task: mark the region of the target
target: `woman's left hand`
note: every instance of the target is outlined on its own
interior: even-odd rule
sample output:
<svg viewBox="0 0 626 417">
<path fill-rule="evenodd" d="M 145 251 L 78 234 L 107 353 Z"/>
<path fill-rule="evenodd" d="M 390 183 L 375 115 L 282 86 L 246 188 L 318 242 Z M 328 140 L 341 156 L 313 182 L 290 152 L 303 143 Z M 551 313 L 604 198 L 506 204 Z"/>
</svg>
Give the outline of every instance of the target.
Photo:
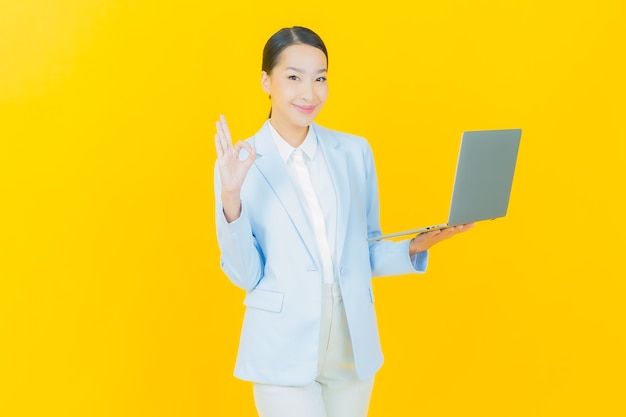
<svg viewBox="0 0 626 417">
<path fill-rule="evenodd" d="M 467 224 L 450 227 L 419 234 L 412 239 L 409 246 L 409 254 L 413 255 L 419 252 L 430 249 L 434 245 L 442 241 L 450 238 L 460 233 L 462 233 L 474 227 L 474 223 Z"/>
</svg>

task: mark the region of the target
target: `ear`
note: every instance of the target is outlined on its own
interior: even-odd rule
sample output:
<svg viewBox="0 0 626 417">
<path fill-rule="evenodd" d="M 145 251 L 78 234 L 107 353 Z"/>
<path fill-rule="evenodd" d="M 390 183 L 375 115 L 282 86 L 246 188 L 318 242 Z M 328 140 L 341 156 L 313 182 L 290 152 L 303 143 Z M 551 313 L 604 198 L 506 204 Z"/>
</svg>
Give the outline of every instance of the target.
<svg viewBox="0 0 626 417">
<path fill-rule="evenodd" d="M 261 84 L 262 88 L 267 94 L 271 94 L 271 83 L 270 76 L 264 71 L 262 71 L 261 78 Z"/>
</svg>

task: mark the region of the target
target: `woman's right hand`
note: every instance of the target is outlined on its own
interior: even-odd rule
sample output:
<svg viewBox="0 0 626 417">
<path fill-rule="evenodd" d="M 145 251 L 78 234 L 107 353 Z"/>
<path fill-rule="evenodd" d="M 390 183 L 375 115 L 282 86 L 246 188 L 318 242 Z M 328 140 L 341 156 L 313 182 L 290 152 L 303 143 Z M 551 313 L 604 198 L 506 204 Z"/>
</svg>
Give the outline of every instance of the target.
<svg viewBox="0 0 626 417">
<path fill-rule="evenodd" d="M 233 147 L 229 129 L 224 116 L 220 114 L 220 118 L 216 123 L 217 132 L 215 135 L 215 142 L 217 154 L 217 162 L 221 181 L 222 193 L 221 197 L 226 218 L 229 222 L 238 218 L 241 210 L 240 195 L 240 191 L 246 176 L 250 168 L 256 159 L 256 150 L 246 142 L 240 141 Z M 243 148 L 247 151 L 249 156 L 242 160 L 238 157 Z"/>
</svg>

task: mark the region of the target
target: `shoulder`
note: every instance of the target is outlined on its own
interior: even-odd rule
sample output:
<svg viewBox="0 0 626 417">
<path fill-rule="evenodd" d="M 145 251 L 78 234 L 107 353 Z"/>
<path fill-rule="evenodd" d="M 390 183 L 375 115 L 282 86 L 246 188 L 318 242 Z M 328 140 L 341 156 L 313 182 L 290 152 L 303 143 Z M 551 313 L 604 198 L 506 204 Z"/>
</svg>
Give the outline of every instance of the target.
<svg viewBox="0 0 626 417">
<path fill-rule="evenodd" d="M 336 141 L 338 145 L 343 146 L 360 149 L 366 152 L 371 152 L 371 148 L 369 143 L 365 137 L 332 129 L 327 128 L 317 124 L 313 124 L 313 127 L 320 140 L 325 140 Z"/>
<path fill-rule="evenodd" d="M 270 134 L 269 130 L 266 125 L 265 122 L 260 129 L 252 135 L 243 140 L 248 143 L 252 146 L 254 146 L 257 141 L 265 136 L 269 138 L 271 137 Z"/>
</svg>

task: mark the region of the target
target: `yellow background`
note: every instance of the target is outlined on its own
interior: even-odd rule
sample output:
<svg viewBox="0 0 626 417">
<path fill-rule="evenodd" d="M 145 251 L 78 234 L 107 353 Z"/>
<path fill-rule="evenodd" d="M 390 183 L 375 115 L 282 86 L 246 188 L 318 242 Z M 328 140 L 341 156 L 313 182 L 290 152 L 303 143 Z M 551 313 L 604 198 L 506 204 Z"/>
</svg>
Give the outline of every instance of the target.
<svg viewBox="0 0 626 417">
<path fill-rule="evenodd" d="M 278 28 L 298 24 L 311 27 L 323 37 L 330 51 L 330 100 L 317 121 L 328 127 L 366 136 L 374 149 L 379 174 L 383 229 L 388 232 L 445 220 L 461 131 L 474 129 L 523 128 L 523 136 L 508 215 L 432 249 L 429 273 L 374 281 L 385 363 L 377 379 L 370 416 L 626 416 L 626 323 L 624 166 L 626 162 L 623 5 L 621 1 L 461 1 L 365 3 L 361 1 L 273 2 L 0 0 L 0 416 L 254 416 L 250 386 L 232 376 L 245 295 L 220 273 L 214 232 L 212 183 L 214 119 L 225 113 L 237 139 L 253 135 L 265 118 L 270 103 L 259 87 L 262 46 Z"/>
</svg>

